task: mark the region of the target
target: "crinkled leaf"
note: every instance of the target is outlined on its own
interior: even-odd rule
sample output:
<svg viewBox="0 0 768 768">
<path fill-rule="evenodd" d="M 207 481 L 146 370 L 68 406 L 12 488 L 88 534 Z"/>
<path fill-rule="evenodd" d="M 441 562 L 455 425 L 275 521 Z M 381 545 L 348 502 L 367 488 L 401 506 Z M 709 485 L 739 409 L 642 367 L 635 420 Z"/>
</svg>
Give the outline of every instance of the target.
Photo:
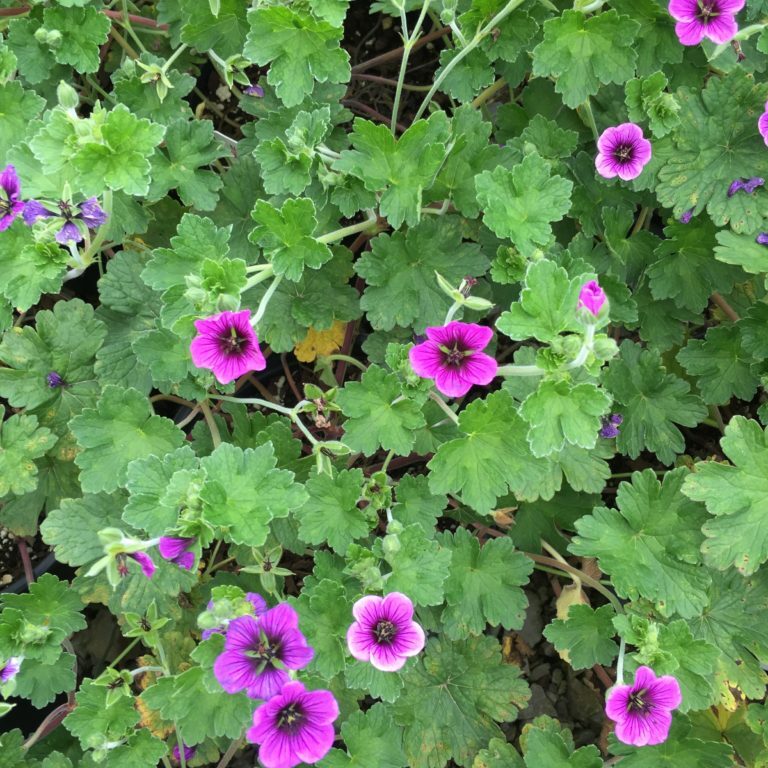
<svg viewBox="0 0 768 768">
<path fill-rule="evenodd" d="M 14 80 L 9 82 L 0 84 L 0 114 L 4 117 L 0 123 L 0 144 L 3 148 L 3 155 L 0 159 L 4 159 L 4 154 L 9 148 L 23 139 L 30 123 L 39 115 L 45 104 L 44 100 L 32 91 L 25 91 L 20 82 Z"/>
<path fill-rule="evenodd" d="M 38 468 L 35 461 L 46 453 L 57 442 L 57 437 L 47 428 L 38 426 L 38 419 L 33 415 L 15 414 L 4 420 L 5 408 L 0 405 L 0 498 L 10 493 L 19 495 L 35 490 L 37 483 Z"/>
<path fill-rule="evenodd" d="M 109 19 L 93 7 L 65 9 L 54 7 L 45 8 L 43 16 L 45 29 L 58 31 L 61 35 L 60 46 L 54 48 L 53 55 L 58 63 L 72 66 L 80 73 L 96 72 L 100 66 L 99 47 L 107 41 L 111 23 Z"/>
<path fill-rule="evenodd" d="M 618 647 L 612 638 L 615 634 L 612 622 L 615 612 L 612 606 L 607 605 L 594 609 L 587 605 L 574 604 L 570 606 L 566 620 L 556 619 L 544 629 L 544 635 L 560 653 L 567 652 L 573 669 L 587 669 L 597 664 L 610 665 L 618 652 Z"/>
<path fill-rule="evenodd" d="M 76 684 L 74 668 L 75 657 L 68 653 L 62 653 L 54 663 L 50 664 L 37 661 L 29 660 L 22 664 L 21 670 L 16 678 L 15 695 L 29 699 L 34 706 L 39 709 L 53 701 L 57 695 L 74 689 Z"/>
</svg>

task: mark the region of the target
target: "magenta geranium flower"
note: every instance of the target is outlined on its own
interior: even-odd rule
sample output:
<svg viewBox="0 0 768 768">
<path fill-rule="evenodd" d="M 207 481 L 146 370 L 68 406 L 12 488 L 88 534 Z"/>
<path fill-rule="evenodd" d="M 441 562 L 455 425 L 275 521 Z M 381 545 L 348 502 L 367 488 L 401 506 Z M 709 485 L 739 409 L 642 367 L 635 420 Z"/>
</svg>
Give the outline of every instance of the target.
<svg viewBox="0 0 768 768">
<path fill-rule="evenodd" d="M 656 677 L 652 669 L 646 666 L 640 666 L 636 671 L 633 685 L 617 685 L 610 689 L 607 696 L 605 710 L 608 717 L 616 723 L 615 734 L 620 741 L 637 747 L 660 744 L 667 739 L 672 721 L 671 711 L 680 706 L 682 698 L 678 681 L 672 676 Z"/>
<path fill-rule="evenodd" d="M 20 182 L 14 166 L 9 163 L 0 174 L 0 232 L 8 229 L 19 214 L 21 214 L 25 206 L 24 202 L 21 199 L 21 191 Z"/>
<path fill-rule="evenodd" d="M 81 231 L 75 222 L 82 221 L 88 229 L 95 229 L 107 221 L 107 214 L 101 209 L 96 198 L 92 197 L 77 205 L 64 201 L 58 201 L 58 212 L 52 211 L 40 202 L 35 200 L 28 201 L 24 206 L 23 217 L 26 224 L 31 227 L 38 219 L 55 218 L 61 220 L 62 224 L 55 236 L 56 241 L 63 244 L 71 241 L 80 242 L 84 239 Z"/>
<path fill-rule="evenodd" d="M 315 654 L 298 628 L 298 615 L 290 605 L 283 603 L 263 613 L 258 619 L 252 616 L 241 616 L 231 621 L 226 633 L 224 652 L 219 655 L 214 664 L 214 674 L 224 690 L 232 694 L 244 689 L 249 697 L 266 700 L 277 694 L 291 678 L 287 671 L 305 668 Z"/>
<path fill-rule="evenodd" d="M 716 44 L 728 43 L 736 34 L 739 28 L 734 17 L 745 5 L 745 0 L 670 0 L 668 8 L 670 15 L 678 22 L 674 27 L 680 43 L 687 46 L 698 45 L 705 36 Z"/>
<path fill-rule="evenodd" d="M 333 723 L 339 715 L 338 705 L 332 693 L 326 690 L 307 691 L 302 683 L 294 681 L 286 684 L 280 693 L 256 709 L 253 718 L 253 725 L 245 734 L 249 742 L 260 745 L 258 758 L 265 768 L 293 768 L 303 762 L 310 764 L 318 762 L 330 751 L 335 737 Z"/>
<path fill-rule="evenodd" d="M 763 113 L 758 120 L 758 128 L 761 135 L 763 139 L 765 144 L 768 145 L 768 102 L 766 102 Z"/>
<path fill-rule="evenodd" d="M 373 667 L 382 671 L 395 671 L 403 667 L 408 657 L 415 656 L 423 649 L 425 642 L 425 634 L 420 625 L 413 621 L 413 604 L 407 596 L 398 592 L 393 592 L 384 597 L 369 595 L 358 600 L 351 610 L 356 621 L 349 627 L 347 634 L 347 643 L 352 656 L 361 661 L 370 662 Z"/>
<path fill-rule="evenodd" d="M 427 341 L 410 348 L 409 359 L 414 371 L 421 377 L 434 379 L 436 388 L 443 394 L 449 397 L 460 397 L 467 393 L 474 384 L 488 385 L 496 375 L 498 366 L 496 360 L 481 351 L 489 344 L 493 334 L 492 329 L 475 324 L 453 321 L 444 326 L 426 328 Z"/>
<path fill-rule="evenodd" d="M 180 567 L 187 570 L 191 570 L 194 565 L 195 560 L 195 556 L 191 549 L 197 540 L 193 537 L 160 537 L 158 545 L 158 550 L 161 556 L 165 559 L 176 564 Z"/>
<path fill-rule="evenodd" d="M 198 368 L 210 368 L 220 383 L 227 384 L 245 373 L 263 370 L 266 366 L 266 361 L 260 349 L 257 337 L 250 323 L 250 309 L 237 312 L 226 311 L 212 317 L 198 320 L 194 322 L 198 335 L 191 341 L 190 350 L 193 362 Z"/>
<path fill-rule="evenodd" d="M 22 659 L 21 657 L 11 657 L 0 666 L 0 684 L 6 683 L 15 678 L 19 671 L 20 671 Z"/>
<path fill-rule="evenodd" d="M 605 178 L 613 178 L 617 176 L 623 180 L 631 180 L 638 177 L 646 164 L 650 161 L 652 153 L 651 143 L 644 137 L 642 129 L 634 123 L 624 123 L 617 126 L 608 128 L 602 133 L 597 142 L 598 152 L 595 162 L 598 173 Z"/>
<path fill-rule="evenodd" d="M 596 281 L 589 281 L 581 289 L 578 300 L 578 307 L 587 309 L 592 315 L 597 316 L 606 300 L 606 296 L 603 290 Z"/>
<path fill-rule="evenodd" d="M 267 604 L 263 597 L 257 593 L 247 592 L 244 599 L 250 604 L 251 611 L 250 615 L 259 616 L 266 612 L 268 608 Z M 206 640 L 213 634 L 220 634 L 225 632 L 230 622 L 227 620 L 216 628 L 210 629 L 206 629 L 202 631 L 202 640 Z M 211 611 L 214 607 L 214 603 L 212 600 L 207 603 L 207 609 Z"/>
</svg>

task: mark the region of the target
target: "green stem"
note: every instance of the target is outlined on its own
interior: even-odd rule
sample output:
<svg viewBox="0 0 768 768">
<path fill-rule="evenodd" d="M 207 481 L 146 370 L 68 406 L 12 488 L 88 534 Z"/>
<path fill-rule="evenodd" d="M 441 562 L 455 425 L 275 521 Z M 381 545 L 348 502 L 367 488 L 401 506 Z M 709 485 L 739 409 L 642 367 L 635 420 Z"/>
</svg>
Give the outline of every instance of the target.
<svg viewBox="0 0 768 768">
<path fill-rule="evenodd" d="M 443 325 L 447 325 L 453 318 L 458 310 L 463 304 L 459 302 L 454 302 L 449 309 L 446 315 Z"/>
<path fill-rule="evenodd" d="M 264 268 L 257 270 L 252 270 L 256 273 L 247 279 L 248 280 L 243 288 L 241 292 L 244 292 L 250 289 L 273 276 L 274 274 L 274 269 L 271 263 L 267 265 L 255 265 Z M 245 271 L 249 271 L 247 267 Z"/>
<path fill-rule="evenodd" d="M 372 211 L 369 216 L 365 221 L 339 229 L 325 235 L 315 238 L 319 243 L 326 244 L 341 240 L 350 235 L 359 233 L 371 228 L 377 221 L 377 217 Z"/>
<path fill-rule="evenodd" d="M 431 398 L 457 426 L 459 423 L 459 419 L 457 415 L 441 397 L 433 391 L 429 393 L 430 400 Z"/>
<path fill-rule="evenodd" d="M 106 234 L 110 224 L 110 218 L 112 213 L 113 197 L 112 189 L 108 189 L 103 192 L 102 208 L 106 216 L 105 222 L 99 227 L 89 247 L 82 255 L 82 260 L 85 265 L 90 265 L 94 257 L 99 251 L 106 238 Z"/>
<path fill-rule="evenodd" d="M 246 267 L 246 273 L 252 273 L 259 272 L 267 270 L 273 270 L 273 265 L 269 263 L 263 263 L 259 264 L 251 265 Z"/>
<path fill-rule="evenodd" d="M 254 328 L 260 321 L 264 315 L 271 299 L 281 282 L 283 277 L 282 275 L 277 275 L 273 280 L 269 287 L 262 297 L 255 315 L 251 320 L 251 324 Z"/>
<path fill-rule="evenodd" d="M 204 579 L 213 569 L 213 565 L 215 561 L 222 543 L 221 540 L 217 540 L 213 550 L 209 558 L 208 563 L 202 577 Z"/>
<path fill-rule="evenodd" d="M 188 46 L 182 43 L 173 53 L 166 61 L 162 68 L 162 72 L 166 73 L 174 61 L 186 50 Z"/>
<path fill-rule="evenodd" d="M 114 668 L 140 641 L 140 638 L 134 638 L 129 644 L 112 662 L 108 667 L 108 669 Z"/>
<path fill-rule="evenodd" d="M 209 429 L 214 447 L 214 449 L 220 445 L 222 441 L 219 430 L 209 406 L 206 401 L 201 401 L 199 404 L 207 425 Z"/>
<path fill-rule="evenodd" d="M 619 686 L 624 684 L 623 674 L 624 666 L 624 660 L 626 648 L 625 638 L 621 637 L 616 670 L 616 682 Z"/>
<path fill-rule="evenodd" d="M 466 46 L 461 49 L 442 71 L 434 82 L 415 115 L 414 122 L 420 119 L 433 97 L 444 81 L 457 65 L 479 45 L 505 17 L 522 4 L 526 0 L 510 0 L 504 8 L 500 11 L 483 27 L 479 30 Z"/>
<path fill-rule="evenodd" d="M 509 364 L 511 365 L 500 366 L 497 371 L 497 375 L 506 377 L 519 376 L 543 376 L 546 372 L 545 370 L 535 365 L 521 365 Z"/>
<path fill-rule="evenodd" d="M 505 78 L 501 78 L 482 91 L 471 103 L 473 108 L 479 108 L 492 98 L 497 93 L 507 86 L 507 82 Z"/>
<path fill-rule="evenodd" d="M 395 454 L 394 450 L 390 450 L 385 458 L 381 468 L 381 471 L 386 473 L 387 469 Z"/>
<path fill-rule="evenodd" d="M 290 416 L 293 411 L 289 408 L 258 398 L 241 398 L 214 394 L 208 396 L 213 399 L 229 402 L 257 405 L 277 412 L 285 415 Z"/>
<path fill-rule="evenodd" d="M 350 356 L 342 354 L 331 354 L 322 356 L 324 360 L 333 361 L 344 361 L 356 367 L 364 372 L 367 371 L 367 366 L 356 359 Z"/>
<path fill-rule="evenodd" d="M 412 48 L 420 33 L 423 22 L 430 4 L 430 0 L 424 0 L 420 14 L 412 32 L 408 36 L 407 27 L 407 20 L 405 10 L 405 2 L 401 7 L 401 21 L 403 30 L 403 34 L 408 37 L 404 41 L 404 47 L 394 99 L 390 126 L 392 135 L 396 135 L 397 122 L 402 92 L 406 74 L 408 62 Z"/>
<path fill-rule="evenodd" d="M 586 100 L 581 106 L 586 117 L 586 121 L 592 132 L 595 141 L 598 141 L 599 137 L 599 133 L 596 124 L 589 97 Z"/>
<path fill-rule="evenodd" d="M 134 30 L 130 19 L 130 15 L 128 12 L 126 0 L 122 0 L 122 16 L 120 22 L 128 34 L 134 41 L 142 52 L 146 54 L 147 50 L 143 43 Z"/>
</svg>

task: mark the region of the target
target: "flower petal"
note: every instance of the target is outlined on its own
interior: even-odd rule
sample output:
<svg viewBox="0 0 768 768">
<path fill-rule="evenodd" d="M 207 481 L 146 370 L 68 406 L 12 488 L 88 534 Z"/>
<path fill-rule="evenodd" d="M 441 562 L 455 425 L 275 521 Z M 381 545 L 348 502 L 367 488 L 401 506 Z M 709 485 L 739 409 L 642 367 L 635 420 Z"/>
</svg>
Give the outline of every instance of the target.
<svg viewBox="0 0 768 768">
<path fill-rule="evenodd" d="M 436 342 L 429 340 L 411 348 L 409 351 L 409 360 L 415 373 L 423 378 L 434 378 L 442 367 L 444 355 Z"/>
</svg>

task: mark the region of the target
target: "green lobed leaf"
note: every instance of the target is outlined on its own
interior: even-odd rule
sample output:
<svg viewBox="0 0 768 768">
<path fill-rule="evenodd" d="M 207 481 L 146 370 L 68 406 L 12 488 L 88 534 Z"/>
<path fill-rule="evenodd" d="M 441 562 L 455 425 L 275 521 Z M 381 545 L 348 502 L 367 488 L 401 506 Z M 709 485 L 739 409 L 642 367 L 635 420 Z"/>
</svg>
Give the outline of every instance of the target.
<svg viewBox="0 0 768 768">
<path fill-rule="evenodd" d="M 560 221 L 570 208 L 570 197 L 573 186 L 572 182 L 552 173 L 550 164 L 537 154 L 532 154 L 525 157 L 522 162 L 510 170 L 502 167 L 484 171 L 475 177 L 477 199 L 484 212 L 483 222 L 500 238 L 509 238 L 525 256 L 531 254 L 536 248 L 549 245 L 552 239 L 551 222 Z"/>
<path fill-rule="evenodd" d="M 481 547 L 477 538 L 464 528 L 458 528 L 453 535 L 447 532 L 440 534 L 436 541 L 451 554 L 450 567 L 445 585 L 445 599 L 448 607 L 442 613 L 443 631 L 452 640 L 483 633 L 487 625 L 500 625 L 507 629 L 518 629 L 522 627 L 528 601 L 522 589 L 533 569 L 532 561 L 516 550 L 511 540 L 507 538 L 490 539 Z"/>
<path fill-rule="evenodd" d="M 623 419 L 617 440 L 618 449 L 636 459 L 644 449 L 653 451 L 664 464 L 671 464 L 677 455 L 685 450 L 685 439 L 676 425 L 693 427 L 706 417 L 707 411 L 700 397 L 691 393 L 689 384 L 675 375 L 667 372 L 657 351 L 643 348 L 627 339 L 620 346 L 620 356 L 611 361 L 604 377 L 604 384 L 619 404 L 623 406 L 620 410 Z"/>
<path fill-rule="evenodd" d="M 36 489 L 38 469 L 35 460 L 44 455 L 56 442 L 57 438 L 48 428 L 38 426 L 38 419 L 33 415 L 15 414 L 3 421 L 5 408 L 0 405 L 0 498 L 10 493 L 20 495 Z"/>
<path fill-rule="evenodd" d="M 547 725 L 539 728 L 536 720 L 531 725 L 526 726 L 524 751 L 526 768 L 537 768 L 545 765 L 549 768 L 602 768 L 603 762 L 597 747 L 592 744 L 575 750 L 570 734 L 566 736 L 558 728 Z"/>
<path fill-rule="evenodd" d="M 213 48 L 222 58 L 241 53 L 249 27 L 246 18 L 247 6 L 238 0 L 220 0 L 218 13 L 214 15 L 208 2 L 198 2 L 198 0 L 180 0 L 180 9 L 183 22 L 181 29 L 181 41 L 203 53 Z"/>
<path fill-rule="evenodd" d="M 404 749 L 410 768 L 441 768 L 452 758 L 460 766 L 470 765 L 475 755 L 493 738 L 503 737 L 497 722 L 512 722 L 529 698 L 529 691 L 517 667 L 501 663 L 500 648 L 495 638 L 480 636 L 461 642 L 451 643 L 432 638 L 419 662 L 406 671 L 403 693 L 394 705 L 394 720 L 405 728 Z"/>
<path fill-rule="evenodd" d="M 14 80 L 0 84 L 0 114 L 4 115 L 0 126 L 0 144 L 3 148 L 3 155 L 0 160 L 4 159 L 5 152 L 24 138 L 29 125 L 41 112 L 45 104 L 45 100 L 31 91 L 25 91 L 20 82 Z"/>
<path fill-rule="evenodd" d="M 641 596 L 654 601 L 661 615 L 670 616 L 676 613 L 685 618 L 697 617 L 708 603 L 707 592 L 711 582 L 710 575 L 699 566 L 699 550 L 703 538 L 700 529 L 703 518 L 703 509 L 685 497 L 680 490 L 689 470 L 680 468 L 666 473 L 660 483 L 652 470 L 633 473 L 631 483 L 621 482 L 616 496 L 617 510 L 598 506 L 592 514 L 575 522 L 577 533 L 569 548 L 573 554 L 598 558 L 601 570 L 610 575 L 615 590 L 621 596 L 633 599 Z"/>
<path fill-rule="evenodd" d="M 612 639 L 615 633 L 612 623 L 615 613 L 612 606 L 605 605 L 593 610 L 589 605 L 572 604 L 569 609 L 566 620 L 555 619 L 544 630 L 544 635 L 560 653 L 567 652 L 573 669 L 587 669 L 597 664 L 610 665 L 618 652 L 618 646 Z"/>
<path fill-rule="evenodd" d="M 76 687 L 75 664 L 75 657 L 69 653 L 62 653 L 54 663 L 50 664 L 32 660 L 27 660 L 22 666 L 18 675 L 15 679 L 16 685 L 15 695 L 31 700 L 34 707 L 39 709 L 55 700 L 58 694 L 71 691 Z"/>
<path fill-rule="evenodd" d="M 81 470 L 82 489 L 87 492 L 112 491 L 126 482 L 128 464 L 133 460 L 154 454 L 161 455 L 180 446 L 185 435 L 168 419 L 154 414 L 148 400 L 137 390 L 107 384 L 95 408 L 87 408 L 70 421 L 70 427 L 76 438 L 81 451 L 74 460 Z"/>
<path fill-rule="evenodd" d="M 57 63 L 73 66 L 80 73 L 96 72 L 100 66 L 99 49 L 107 40 L 111 24 L 110 20 L 93 7 L 65 9 L 54 7 L 44 9 L 43 18 L 45 28 L 51 31 L 55 30 L 61 34 L 61 44 L 52 51 Z"/>
<path fill-rule="evenodd" d="M 752 575 L 768 558 L 768 431 L 762 429 L 756 421 L 736 415 L 726 427 L 720 446 L 732 464 L 710 461 L 698 463 L 683 485 L 683 492 L 691 499 L 704 503 L 708 512 L 715 517 L 705 522 L 702 528 L 706 541 L 701 545 L 706 562 L 713 567 L 723 571 L 733 566 L 744 575 Z"/>
</svg>

